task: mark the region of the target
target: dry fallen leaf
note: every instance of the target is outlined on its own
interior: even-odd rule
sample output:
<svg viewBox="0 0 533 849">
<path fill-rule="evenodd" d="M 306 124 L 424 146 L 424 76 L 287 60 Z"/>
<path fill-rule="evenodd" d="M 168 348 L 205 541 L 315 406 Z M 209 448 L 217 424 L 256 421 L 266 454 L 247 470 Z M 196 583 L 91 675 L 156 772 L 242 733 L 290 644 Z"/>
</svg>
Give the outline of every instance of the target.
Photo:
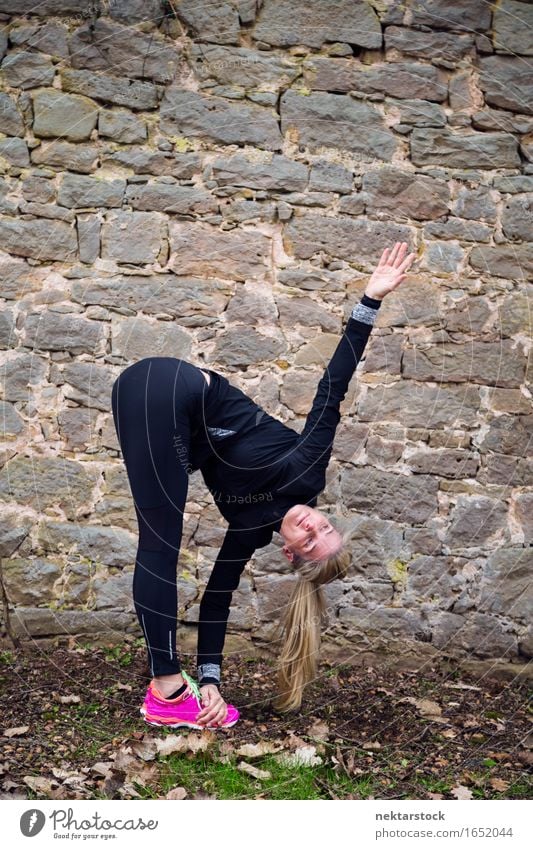
<svg viewBox="0 0 533 849">
<path fill-rule="evenodd" d="M 182 800 L 186 798 L 187 792 L 185 788 L 181 787 L 176 787 L 167 792 L 165 799 L 178 800 Z"/>
<path fill-rule="evenodd" d="M 110 777 L 114 764 L 111 760 L 106 762 L 97 762 L 91 767 L 91 771 L 95 772 L 96 774 L 101 775 L 105 777 Z"/>
<path fill-rule="evenodd" d="M 276 756 L 278 760 L 279 760 L 286 765 L 293 766 L 313 766 L 321 764 L 323 761 L 321 757 L 316 754 L 316 746 L 304 745 L 296 749 L 291 753 L 284 752 Z"/>
<path fill-rule="evenodd" d="M 251 744 L 244 744 L 234 751 L 237 756 L 252 758 L 259 757 L 264 755 L 277 752 L 282 751 L 283 747 L 271 741 L 260 741 L 259 743 Z"/>
<path fill-rule="evenodd" d="M 444 799 L 443 794 L 437 793 L 433 793 L 428 791 L 427 794 L 428 798 L 436 800 L 440 800 Z"/>
<path fill-rule="evenodd" d="M 437 716 L 441 716 L 442 712 L 442 709 L 440 705 L 434 701 L 427 699 L 413 699 L 412 702 L 417 708 L 422 716 L 426 716 L 430 717 Z"/>
<path fill-rule="evenodd" d="M 456 799 L 461 800 L 465 800 L 472 799 L 473 797 L 472 791 L 468 790 L 470 789 L 463 785 L 459 785 L 451 789 L 451 793 Z"/>
<path fill-rule="evenodd" d="M 35 792 L 42 794 L 50 794 L 54 785 L 57 786 L 58 782 L 56 780 L 38 776 L 24 776 L 23 781 Z"/>
<path fill-rule="evenodd" d="M 119 749 L 114 758 L 114 770 L 125 771 L 131 766 L 129 765 L 136 763 L 136 759 L 130 746 L 124 746 Z"/>
<path fill-rule="evenodd" d="M 142 740 L 131 743 L 131 748 L 134 754 L 145 761 L 154 760 L 157 753 L 157 741 L 155 737 L 147 735 L 145 735 Z"/>
<path fill-rule="evenodd" d="M 250 764 L 249 764 L 244 761 L 242 761 L 237 764 L 237 769 L 250 775 L 255 778 L 260 779 L 266 779 L 271 778 L 271 773 L 268 771 L 259 769 Z"/>
<path fill-rule="evenodd" d="M 20 727 L 15 727 L 8 729 L 3 732 L 4 736 L 9 737 L 20 736 L 28 732 L 30 726 L 18 726 Z"/>
<path fill-rule="evenodd" d="M 491 787 L 497 791 L 503 792 L 507 790 L 509 786 L 509 783 L 502 779 L 495 777 L 490 780 Z"/>
<path fill-rule="evenodd" d="M 167 756 L 174 753 L 188 751 L 188 745 L 186 737 L 179 735 L 169 735 L 156 741 L 158 754 L 162 756 Z"/>
<path fill-rule="evenodd" d="M 65 695 L 63 696 L 59 696 L 59 702 L 63 704 L 78 703 L 80 703 L 81 699 L 80 696 L 74 695 Z"/>
<path fill-rule="evenodd" d="M 309 729 L 308 736 L 316 740 L 327 741 L 330 734 L 330 730 L 327 724 L 320 720 L 316 720 Z"/>
<path fill-rule="evenodd" d="M 201 751 L 206 751 L 208 747 L 212 744 L 215 739 L 215 733 L 206 729 L 198 734 L 192 733 L 188 735 L 187 740 L 189 750 L 194 753 Z"/>
</svg>

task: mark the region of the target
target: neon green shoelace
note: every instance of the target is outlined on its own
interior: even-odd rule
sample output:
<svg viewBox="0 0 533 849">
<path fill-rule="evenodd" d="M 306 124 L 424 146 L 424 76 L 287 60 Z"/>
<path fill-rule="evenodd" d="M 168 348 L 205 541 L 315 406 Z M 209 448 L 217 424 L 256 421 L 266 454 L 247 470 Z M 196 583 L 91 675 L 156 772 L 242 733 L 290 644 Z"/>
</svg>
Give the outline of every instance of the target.
<svg viewBox="0 0 533 849">
<path fill-rule="evenodd" d="M 198 684 L 194 680 L 186 671 L 182 670 L 182 675 L 185 680 L 189 686 L 192 692 L 198 703 L 198 705 L 201 709 L 203 707 L 201 702 L 202 696 Z"/>
</svg>

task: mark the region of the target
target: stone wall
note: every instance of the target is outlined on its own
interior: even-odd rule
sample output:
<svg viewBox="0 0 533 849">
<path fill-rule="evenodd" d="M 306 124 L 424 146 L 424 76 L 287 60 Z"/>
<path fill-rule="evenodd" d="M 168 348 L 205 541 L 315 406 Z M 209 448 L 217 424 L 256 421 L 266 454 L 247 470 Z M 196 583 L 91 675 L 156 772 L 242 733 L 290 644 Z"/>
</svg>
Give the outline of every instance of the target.
<svg viewBox="0 0 533 849">
<path fill-rule="evenodd" d="M 421 257 L 415 273 L 384 303 L 365 358 L 344 401 L 326 489 L 319 501 L 353 529 L 354 566 L 346 580 L 327 587 L 330 621 L 325 647 L 351 658 L 374 651 L 522 662 L 532 655 L 530 572 L 533 535 L 530 365 L 533 252 L 533 6 L 530 2 L 470 0 L 219 0 L 95 0 L 1 0 L 0 5 L 0 238 L 2 407 L 4 438 L 0 454 L 0 547 L 6 626 L 14 636 L 91 640 L 141 636 L 130 598 L 136 539 L 136 517 L 109 410 L 111 383 L 127 364 L 151 353 L 182 357 L 216 368 L 281 420 L 300 430 L 323 369 L 380 253 L 392 240 L 407 239 Z M 272 629 L 294 580 L 276 540 L 249 563 L 234 598 L 225 652 L 271 648 Z M 181 645 L 193 652 L 199 600 L 226 527 L 198 472 L 191 476 L 183 545 L 178 565 Z"/>
</svg>

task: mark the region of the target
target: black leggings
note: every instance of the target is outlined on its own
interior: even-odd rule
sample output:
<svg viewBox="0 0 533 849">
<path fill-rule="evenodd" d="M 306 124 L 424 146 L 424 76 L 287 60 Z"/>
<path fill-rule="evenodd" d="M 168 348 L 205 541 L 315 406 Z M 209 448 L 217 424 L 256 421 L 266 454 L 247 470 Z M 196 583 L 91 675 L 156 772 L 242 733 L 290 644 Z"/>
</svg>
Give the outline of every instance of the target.
<svg viewBox="0 0 533 849">
<path fill-rule="evenodd" d="M 206 380 L 199 368 L 184 360 L 168 357 L 148 357 L 136 362 L 121 373 L 113 385 L 111 398 L 114 421 L 134 501 L 139 531 L 139 537 L 133 581 L 133 595 L 135 608 L 147 645 L 149 666 L 153 677 L 181 672 L 181 664 L 176 651 L 177 597 L 176 569 L 182 534 L 184 510 L 188 488 L 191 436 L 202 414 L 202 400 L 208 389 Z"/>
</svg>

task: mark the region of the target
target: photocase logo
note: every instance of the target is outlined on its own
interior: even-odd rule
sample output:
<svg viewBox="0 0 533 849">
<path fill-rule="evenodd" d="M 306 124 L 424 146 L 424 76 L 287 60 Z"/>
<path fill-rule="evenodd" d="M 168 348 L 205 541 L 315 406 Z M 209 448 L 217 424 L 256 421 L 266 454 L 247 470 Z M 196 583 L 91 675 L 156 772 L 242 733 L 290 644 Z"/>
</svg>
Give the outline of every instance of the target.
<svg viewBox="0 0 533 849">
<path fill-rule="evenodd" d="M 39 809 L 31 809 L 24 812 L 20 819 L 20 828 L 23 835 L 31 838 L 41 832 L 46 820 L 45 814 Z"/>
</svg>

